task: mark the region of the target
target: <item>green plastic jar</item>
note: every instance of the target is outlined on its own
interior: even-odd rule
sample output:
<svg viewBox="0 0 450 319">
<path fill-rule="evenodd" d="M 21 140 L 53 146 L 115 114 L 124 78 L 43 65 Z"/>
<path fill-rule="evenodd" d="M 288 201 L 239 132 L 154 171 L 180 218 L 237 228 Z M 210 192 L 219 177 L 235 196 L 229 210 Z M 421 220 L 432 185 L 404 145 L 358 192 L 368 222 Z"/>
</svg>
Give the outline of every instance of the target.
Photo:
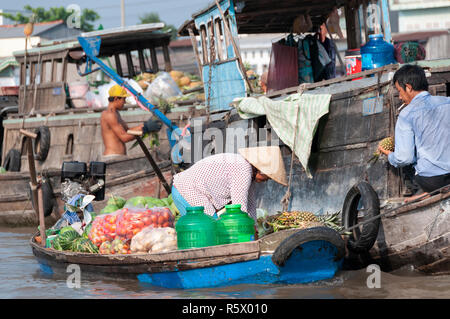
<svg viewBox="0 0 450 319">
<path fill-rule="evenodd" d="M 247 213 L 241 211 L 241 205 L 239 204 L 237 205 L 225 205 L 226 212 L 222 214 L 217 222 L 217 228 L 218 244 L 226 244 L 244 242 L 253 241 L 255 238 L 255 223 L 253 219 L 249 217 Z"/>
<path fill-rule="evenodd" d="M 175 226 L 177 234 L 177 239 L 178 249 L 187 249 L 205 247 L 217 245 L 216 234 L 216 222 L 212 217 L 205 214 L 203 206 L 197 206 L 195 207 L 186 207 L 187 214 L 181 217 L 180 217 Z"/>
</svg>

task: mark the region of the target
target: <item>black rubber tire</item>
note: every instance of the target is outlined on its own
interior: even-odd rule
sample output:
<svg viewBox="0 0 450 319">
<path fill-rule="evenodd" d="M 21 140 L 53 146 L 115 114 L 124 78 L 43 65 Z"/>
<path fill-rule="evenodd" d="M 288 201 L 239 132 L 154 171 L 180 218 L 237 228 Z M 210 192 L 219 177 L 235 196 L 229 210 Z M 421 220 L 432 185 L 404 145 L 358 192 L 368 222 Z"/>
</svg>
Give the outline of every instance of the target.
<svg viewBox="0 0 450 319">
<path fill-rule="evenodd" d="M 10 149 L 5 157 L 3 164 L 3 169 L 4 167 L 6 171 L 15 172 L 19 172 L 21 167 L 21 152 L 16 149 Z"/>
<path fill-rule="evenodd" d="M 352 187 L 348 192 L 344 201 L 342 213 L 342 221 L 344 228 L 350 227 L 360 222 L 376 216 L 380 214 L 380 207 L 378 195 L 370 184 L 365 181 L 361 181 Z M 380 218 L 378 218 L 362 226 L 362 230 L 355 228 L 347 241 L 347 248 L 352 251 L 359 254 L 367 252 L 373 247 L 378 235 L 380 224 Z M 358 204 L 361 199 L 364 213 L 362 220 L 358 221 Z"/>
<path fill-rule="evenodd" d="M 44 216 L 47 217 L 51 215 L 56 200 L 54 194 L 51 184 L 47 178 L 43 177 L 42 178 L 42 187 L 41 185 L 42 191 L 43 204 L 44 212 Z M 31 200 L 33 209 L 37 212 L 37 207 L 38 207 L 37 203 L 34 202 L 31 189 L 29 186 L 28 192 Z"/>
<path fill-rule="evenodd" d="M 35 130 L 35 134 L 37 134 L 37 138 L 34 141 L 34 145 L 33 149 L 35 154 L 34 155 L 35 159 L 39 161 L 43 161 L 47 158 L 50 147 L 50 131 L 48 127 L 46 126 L 40 126 Z"/>
<path fill-rule="evenodd" d="M 272 260 L 276 266 L 283 266 L 288 259 L 291 255 L 294 249 L 298 247 L 307 242 L 321 240 L 329 242 L 337 248 L 337 253 L 334 259 L 339 260 L 345 256 L 345 243 L 340 234 L 334 230 L 328 227 L 311 227 L 313 228 L 302 229 L 283 240 L 278 246 L 274 252 L 272 256 Z"/>
</svg>

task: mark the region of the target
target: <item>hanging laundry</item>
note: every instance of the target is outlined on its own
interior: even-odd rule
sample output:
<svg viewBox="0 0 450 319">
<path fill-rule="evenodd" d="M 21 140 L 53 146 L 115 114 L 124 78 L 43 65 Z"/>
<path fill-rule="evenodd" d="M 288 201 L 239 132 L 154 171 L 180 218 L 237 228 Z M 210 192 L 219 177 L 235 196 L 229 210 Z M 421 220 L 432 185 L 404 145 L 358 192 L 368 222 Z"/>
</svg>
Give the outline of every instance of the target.
<svg viewBox="0 0 450 319">
<path fill-rule="evenodd" d="M 273 43 L 272 48 L 268 73 L 268 82 L 267 84 L 268 92 L 284 89 L 286 88 L 298 86 L 298 55 L 296 46 L 289 46 L 278 43 Z M 289 44 L 295 45 L 289 38 L 288 40 Z"/>
</svg>

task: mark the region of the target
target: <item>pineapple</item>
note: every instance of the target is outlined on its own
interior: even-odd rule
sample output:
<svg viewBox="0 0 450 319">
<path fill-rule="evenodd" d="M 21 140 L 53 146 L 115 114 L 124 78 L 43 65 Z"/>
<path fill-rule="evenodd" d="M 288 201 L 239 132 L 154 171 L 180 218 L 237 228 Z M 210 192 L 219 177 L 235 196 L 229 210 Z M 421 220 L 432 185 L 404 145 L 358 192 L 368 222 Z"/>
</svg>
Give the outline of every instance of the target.
<svg viewBox="0 0 450 319">
<path fill-rule="evenodd" d="M 390 151 L 394 151 L 394 146 L 395 146 L 393 137 L 387 137 L 380 141 L 378 145 L 382 147 L 385 150 Z M 381 154 L 377 149 L 374 153 L 372 157 L 368 162 L 368 163 L 372 161 L 375 163 L 379 158 L 379 157 Z"/>
</svg>

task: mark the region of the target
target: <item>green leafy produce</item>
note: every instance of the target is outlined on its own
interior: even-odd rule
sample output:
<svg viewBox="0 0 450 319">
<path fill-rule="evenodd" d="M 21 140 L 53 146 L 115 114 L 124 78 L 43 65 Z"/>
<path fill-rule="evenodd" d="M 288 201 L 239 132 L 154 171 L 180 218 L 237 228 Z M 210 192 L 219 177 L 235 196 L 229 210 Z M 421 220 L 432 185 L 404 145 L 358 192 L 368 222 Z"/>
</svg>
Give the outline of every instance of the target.
<svg viewBox="0 0 450 319">
<path fill-rule="evenodd" d="M 82 237 L 80 237 L 75 239 L 72 243 L 72 248 L 71 250 L 75 252 L 92 253 L 98 253 L 98 249 L 89 239 Z"/>
<path fill-rule="evenodd" d="M 109 214 L 114 212 L 120 209 L 118 206 L 109 204 L 110 205 L 105 206 L 100 212 L 99 214 L 101 215 L 102 214 Z"/>
<path fill-rule="evenodd" d="M 1 167 L 0 168 L 0 175 L 2 173 L 6 173 L 7 172 L 5 168 Z"/>
<path fill-rule="evenodd" d="M 59 235 L 57 239 L 59 239 L 59 245 L 60 243 L 62 249 L 65 250 L 72 250 L 72 245 L 76 238 L 81 238 L 81 237 L 76 231 L 72 229 L 67 231 L 62 234 Z"/>
<path fill-rule="evenodd" d="M 124 206 L 129 207 L 139 207 L 144 208 L 147 202 L 145 197 L 143 196 L 137 196 L 127 200 Z"/>
<path fill-rule="evenodd" d="M 166 203 L 162 200 L 157 198 L 149 197 L 145 197 L 147 206 L 150 208 L 151 207 L 165 207 L 166 205 Z"/>
<path fill-rule="evenodd" d="M 126 199 L 122 197 L 116 196 L 111 196 L 107 203 L 107 205 L 111 205 L 116 206 L 120 209 L 125 205 L 126 201 Z"/>
<path fill-rule="evenodd" d="M 87 238 L 88 238 L 89 233 L 92 227 L 92 224 L 94 223 L 90 223 L 85 229 L 83 233 L 82 237 Z"/>
</svg>

